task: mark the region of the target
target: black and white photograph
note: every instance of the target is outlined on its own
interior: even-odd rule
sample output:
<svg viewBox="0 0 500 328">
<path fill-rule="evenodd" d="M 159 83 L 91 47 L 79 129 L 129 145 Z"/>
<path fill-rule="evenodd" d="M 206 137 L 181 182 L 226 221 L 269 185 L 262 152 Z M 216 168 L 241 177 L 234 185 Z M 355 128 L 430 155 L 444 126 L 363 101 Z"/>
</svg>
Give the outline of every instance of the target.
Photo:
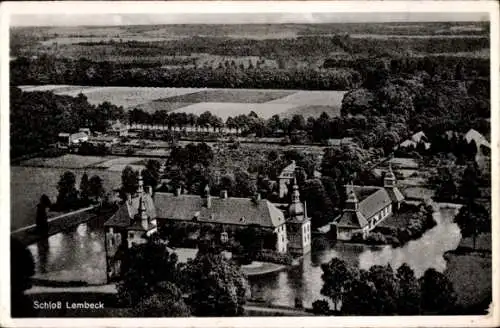
<svg viewBox="0 0 500 328">
<path fill-rule="evenodd" d="M 447 0 L 449 10 L 394 10 L 385 2 L 385 11 L 358 11 L 363 4 L 352 1 L 352 11 L 316 10 L 313 2 L 299 13 L 282 3 L 279 11 L 266 11 L 256 2 L 237 11 L 188 11 L 180 13 L 161 8 L 147 12 L 121 12 L 119 2 L 105 11 L 56 10 L 58 4 L 46 3 L 40 12 L 9 11 L 8 42 L 2 38 L 2 56 L 8 71 L 2 87 L 2 131 L 2 156 L 7 164 L 1 182 L 6 208 L 2 207 L 3 232 L 11 230 L 3 270 L 10 269 L 9 289 L 10 319 L 85 318 L 199 318 L 264 317 L 331 318 L 332 323 L 352 316 L 488 317 L 493 327 L 499 311 L 494 308 L 493 214 L 494 160 L 499 146 L 491 111 L 498 110 L 497 86 L 498 67 L 491 67 L 498 35 L 497 3 L 476 1 L 477 10 L 454 11 L 459 4 Z"/>
</svg>

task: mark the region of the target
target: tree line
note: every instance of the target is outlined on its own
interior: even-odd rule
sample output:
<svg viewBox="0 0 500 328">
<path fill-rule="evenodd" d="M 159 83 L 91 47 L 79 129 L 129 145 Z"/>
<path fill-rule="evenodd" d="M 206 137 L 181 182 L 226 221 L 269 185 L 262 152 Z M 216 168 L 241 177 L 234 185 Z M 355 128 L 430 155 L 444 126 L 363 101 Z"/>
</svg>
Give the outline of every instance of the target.
<svg viewBox="0 0 500 328">
<path fill-rule="evenodd" d="M 328 263 L 321 265 L 323 272 L 322 279 L 324 283 L 320 293 L 329 298 L 333 304 L 333 309 L 330 309 L 328 302 L 324 300 L 319 300 L 314 303 L 313 307 L 316 313 L 326 315 L 334 313 L 345 315 L 442 315 L 459 314 L 456 294 L 452 284 L 445 275 L 432 268 L 427 269 L 421 278 L 417 279 L 413 270 L 405 263 L 395 270 L 390 266 L 375 265 L 366 270 L 357 268 L 338 258 L 334 258 Z"/>
<path fill-rule="evenodd" d="M 11 156 L 16 157 L 46 149 L 51 144 L 56 143 L 59 132 L 76 132 L 79 128 L 87 127 L 92 131 L 105 132 L 109 126 L 110 120 L 119 119 L 124 119 L 125 115 L 123 108 L 105 102 L 97 106 L 89 104 L 86 97 L 81 94 L 75 97 L 56 95 L 51 92 L 22 92 L 19 88 L 13 87 L 10 90 L 10 134 Z"/>
<path fill-rule="evenodd" d="M 35 84 L 58 84 L 81 85 L 155 87 L 242 88 L 269 89 L 337 90 L 344 90 L 358 86 L 361 81 L 359 73 L 353 70 L 344 68 L 330 69 L 297 68 L 293 69 L 264 67 L 243 67 L 234 65 L 215 67 L 202 66 L 198 67 L 185 66 L 177 67 L 157 67 L 151 68 L 127 67 L 109 62 L 96 62 L 84 59 L 75 60 L 69 59 L 58 59 L 47 55 L 43 55 L 38 58 L 29 58 L 21 57 L 11 61 L 11 85 Z"/>
</svg>

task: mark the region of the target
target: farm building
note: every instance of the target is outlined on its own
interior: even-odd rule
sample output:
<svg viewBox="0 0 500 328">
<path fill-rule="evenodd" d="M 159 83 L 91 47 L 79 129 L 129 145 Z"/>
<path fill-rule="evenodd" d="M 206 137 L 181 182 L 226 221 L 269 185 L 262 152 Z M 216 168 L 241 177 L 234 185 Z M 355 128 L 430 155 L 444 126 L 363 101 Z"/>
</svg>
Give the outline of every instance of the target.
<svg viewBox="0 0 500 328">
<path fill-rule="evenodd" d="M 106 147 L 110 147 L 113 145 L 117 144 L 119 141 L 118 137 L 114 136 L 96 136 L 94 137 L 90 137 L 88 140 L 89 143 L 95 146 L 100 146 L 102 145 Z"/>
<path fill-rule="evenodd" d="M 64 149 L 68 149 L 69 147 L 77 145 L 82 143 L 88 141 L 89 137 L 89 135 L 85 132 L 69 133 L 61 132 L 58 136 L 58 143 L 57 141 L 58 148 Z"/>
<path fill-rule="evenodd" d="M 402 148 L 412 148 L 416 149 L 419 144 L 423 144 L 426 150 L 430 149 L 431 145 L 428 141 L 427 137 L 423 131 L 421 131 L 414 134 L 408 139 L 402 142 L 399 146 Z"/>
<path fill-rule="evenodd" d="M 129 129 L 127 125 L 122 123 L 118 120 L 114 122 L 113 122 L 110 127 L 107 131 L 107 134 L 110 135 L 120 137 L 126 136 L 128 135 L 128 131 Z"/>
<path fill-rule="evenodd" d="M 350 240 L 354 234 L 360 233 L 364 238 L 380 223 L 399 209 L 404 197 L 396 185 L 396 178 L 391 169 L 385 176 L 384 181 L 384 187 L 366 186 L 358 186 L 350 185 L 346 186 L 346 192 L 348 197 L 342 214 L 336 219 L 337 239 L 342 240 Z"/>
</svg>

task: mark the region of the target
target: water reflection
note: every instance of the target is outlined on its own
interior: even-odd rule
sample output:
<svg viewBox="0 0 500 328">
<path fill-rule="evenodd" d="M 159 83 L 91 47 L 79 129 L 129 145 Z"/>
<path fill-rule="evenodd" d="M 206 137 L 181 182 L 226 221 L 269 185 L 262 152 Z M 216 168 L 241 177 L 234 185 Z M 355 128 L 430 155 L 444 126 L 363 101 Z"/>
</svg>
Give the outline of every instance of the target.
<svg viewBox="0 0 500 328">
<path fill-rule="evenodd" d="M 328 249 L 320 250 L 313 250 L 311 254 L 306 255 L 299 265 L 290 268 L 284 271 L 258 276 L 249 277 L 252 298 L 272 303 L 277 305 L 294 306 L 295 297 L 301 298 L 305 306 L 311 306 L 313 301 L 324 298 L 320 293 L 323 282 L 321 278 L 322 273 L 321 264 L 329 262 L 332 258 L 337 257 L 349 262 L 363 269 L 367 269 L 376 264 L 383 265 L 390 264 L 395 269 L 405 262 L 411 266 L 417 276 L 421 276 L 425 270 L 431 267 L 443 272 L 447 264 L 443 257 L 444 253 L 457 247 L 461 237 L 459 227 L 451 221 L 457 211 L 456 209 L 441 209 L 434 214 L 438 224 L 432 229 L 426 232 L 420 239 L 410 242 L 402 248 L 393 248 L 389 246 L 379 247 L 371 247 L 363 245 L 340 242 Z M 41 278 L 61 280 L 82 280 L 92 284 L 100 284 L 106 282 L 106 265 L 102 222 L 92 221 L 64 233 L 54 235 L 44 242 L 40 242 L 29 247 L 35 259 L 37 276 Z"/>
<path fill-rule="evenodd" d="M 35 260 L 36 278 L 64 281 L 83 281 L 92 284 L 101 284 L 106 282 L 106 264 L 104 244 L 104 236 L 102 225 L 98 226 L 85 223 L 65 232 L 54 235 L 45 240 L 29 246 Z"/>
<path fill-rule="evenodd" d="M 393 248 L 389 246 L 368 246 L 359 244 L 343 243 L 339 242 L 329 249 L 318 251 L 313 250 L 311 254 L 306 255 L 300 265 L 273 275 L 283 278 L 278 280 L 278 287 L 270 274 L 263 277 L 253 277 L 250 281 L 253 298 L 265 300 L 277 305 L 294 306 L 295 297 L 301 297 L 305 306 L 311 306 L 313 301 L 324 298 L 320 293 L 323 282 L 321 278 L 322 272 L 320 265 L 328 262 L 335 256 L 363 269 L 368 269 L 373 265 L 385 265 L 390 264 L 394 269 L 406 262 L 414 270 L 416 275 L 420 276 L 429 268 L 434 268 L 439 271 L 444 271 L 446 267 L 446 262 L 443 256 L 446 251 L 454 249 L 458 246 L 461 237 L 459 228 L 452 220 L 458 209 L 441 209 L 435 214 L 435 218 L 438 223 L 434 228 L 426 232 L 420 239 L 410 242 L 401 248 Z"/>
</svg>

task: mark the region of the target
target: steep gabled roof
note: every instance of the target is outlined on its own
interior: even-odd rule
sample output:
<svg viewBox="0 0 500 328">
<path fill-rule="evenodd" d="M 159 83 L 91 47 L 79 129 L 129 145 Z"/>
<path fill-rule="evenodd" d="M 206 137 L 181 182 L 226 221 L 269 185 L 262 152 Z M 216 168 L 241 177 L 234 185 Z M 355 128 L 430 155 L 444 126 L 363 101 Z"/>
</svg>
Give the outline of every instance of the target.
<svg viewBox="0 0 500 328">
<path fill-rule="evenodd" d="M 292 161 L 288 166 L 283 169 L 279 177 L 280 178 L 293 178 L 297 166 L 295 161 Z"/>
<path fill-rule="evenodd" d="M 247 198 L 227 198 L 211 197 L 211 204 L 210 208 L 204 207 L 205 199 L 199 196 L 189 195 L 182 195 L 176 196 L 170 193 L 157 193 L 155 195 L 155 199 L 158 217 L 160 219 L 171 219 L 189 221 L 196 217 L 198 222 L 210 222 L 222 224 L 251 225 L 256 225 L 273 228 L 285 223 L 284 214 L 271 203 L 266 200 L 253 201 Z"/>
<path fill-rule="evenodd" d="M 386 188 L 386 190 L 390 197 L 392 202 L 400 202 L 404 200 L 404 197 L 400 191 L 397 187 L 393 187 L 395 188 Z"/>
<path fill-rule="evenodd" d="M 126 227 L 130 225 L 134 221 L 134 217 L 138 212 L 139 205 L 140 201 L 140 196 L 136 196 L 129 201 L 127 201 L 121 204 L 117 212 L 109 219 L 105 222 L 105 226 Z M 146 214 L 152 219 L 156 218 L 156 212 L 155 205 L 151 196 L 147 193 L 143 193 L 142 196 L 144 200 L 144 204 L 146 209 Z"/>
<path fill-rule="evenodd" d="M 473 129 L 471 129 L 465 134 L 465 138 L 468 143 L 470 143 L 472 139 L 473 140 L 476 142 L 477 147 L 484 146 L 490 148 L 490 144 L 486 138 L 481 134 L 477 131 Z"/>
<path fill-rule="evenodd" d="M 343 212 L 338 224 L 339 226 L 348 227 L 353 227 L 362 228 L 368 224 L 368 220 L 384 208 L 392 203 L 391 198 L 386 189 L 380 187 L 366 186 L 350 186 L 354 191 L 355 195 L 358 200 L 358 211 L 346 210 Z"/>
<path fill-rule="evenodd" d="M 427 138 L 424 132 L 422 131 L 416 133 L 411 136 L 411 140 L 412 140 L 417 143 L 419 143 L 423 137 L 425 142 L 426 140 L 427 142 Z"/>
<path fill-rule="evenodd" d="M 384 208 L 392 203 L 390 196 L 384 188 L 377 188 L 377 190 L 372 193 L 367 197 L 359 202 L 359 212 L 368 220 L 378 212 Z M 358 193 L 357 188 L 362 189 L 367 187 L 355 187 L 354 189 L 356 193 Z M 367 188 L 373 188 L 372 186 Z"/>
</svg>

